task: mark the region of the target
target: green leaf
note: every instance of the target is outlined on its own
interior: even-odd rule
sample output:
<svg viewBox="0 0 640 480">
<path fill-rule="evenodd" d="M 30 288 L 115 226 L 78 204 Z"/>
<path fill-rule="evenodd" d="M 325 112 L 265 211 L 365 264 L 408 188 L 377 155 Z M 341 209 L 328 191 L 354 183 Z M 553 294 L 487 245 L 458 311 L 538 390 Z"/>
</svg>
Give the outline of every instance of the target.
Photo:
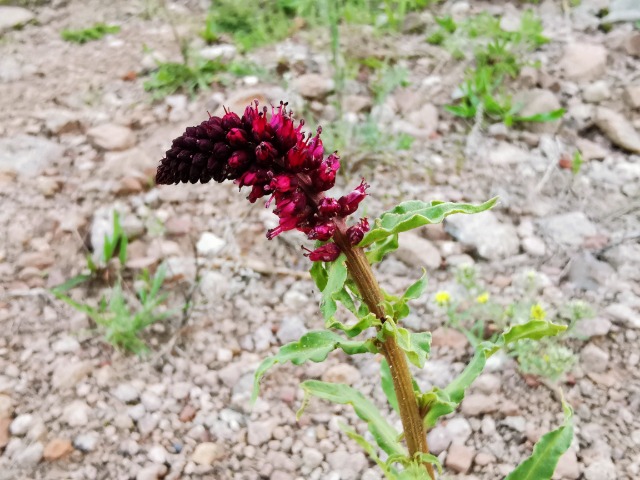
<svg viewBox="0 0 640 480">
<path fill-rule="evenodd" d="M 501 348 L 522 339 L 530 339 L 537 340 L 544 337 L 556 335 L 566 330 L 566 326 L 554 324 L 543 320 L 533 320 L 524 324 L 512 326 L 499 337 L 496 342 L 482 342 L 476 348 L 476 353 L 465 369 L 447 386 L 442 390 L 435 388 L 431 391 L 417 396 L 421 407 L 428 407 L 428 412 L 425 418 L 425 425 L 429 428 L 433 427 L 437 419 L 442 416 L 453 412 L 463 400 L 466 390 L 480 374 L 484 368 L 487 359 Z"/>
<path fill-rule="evenodd" d="M 61 284 L 55 287 L 51 290 L 54 295 L 62 294 L 65 293 L 86 281 L 91 279 L 91 275 L 81 274 L 75 276 Z"/>
<path fill-rule="evenodd" d="M 331 319 L 337 310 L 337 305 L 334 296 L 342 290 L 347 278 L 346 257 L 343 253 L 330 265 L 328 272 L 327 282 L 324 289 L 322 291 L 322 298 L 320 308 L 321 311 L 325 320 Z"/>
<path fill-rule="evenodd" d="M 374 244 L 366 251 L 366 255 L 369 262 L 372 264 L 379 263 L 388 252 L 394 251 L 398 248 L 399 244 L 398 238 L 398 234 L 394 234 L 389 236 L 385 239 Z"/>
<path fill-rule="evenodd" d="M 550 122 L 558 120 L 562 118 L 566 110 L 562 108 L 556 110 L 524 117 L 518 116 L 514 116 L 514 121 L 521 122 L 539 122 L 541 123 L 546 122 Z"/>
<path fill-rule="evenodd" d="M 342 431 L 350 438 L 360 445 L 374 462 L 378 465 L 385 475 L 388 480 L 397 480 L 397 472 L 388 463 L 381 460 L 377 453 L 375 446 L 373 445 L 360 435 L 353 429 L 347 425 L 340 423 L 339 425 Z"/>
<path fill-rule="evenodd" d="M 299 365 L 307 361 L 320 362 L 324 361 L 330 352 L 339 348 L 349 355 L 364 353 L 377 353 L 377 349 L 374 344 L 374 340 L 370 339 L 365 341 L 354 341 L 346 340 L 336 333 L 328 331 L 312 331 L 302 336 L 299 341 L 290 343 L 281 347 L 276 355 L 268 358 L 264 359 L 255 372 L 254 383 L 252 395 L 252 402 L 256 401 L 259 391 L 259 386 L 262 376 L 274 365 L 284 363 L 288 361 L 295 365 Z"/>
<path fill-rule="evenodd" d="M 399 413 L 399 407 L 397 398 L 394 387 L 391 373 L 390 368 L 386 359 L 382 359 L 380 366 L 381 380 L 381 386 L 384 393 L 389 403 L 394 410 Z"/>
<path fill-rule="evenodd" d="M 358 335 L 370 327 L 380 325 L 381 323 L 373 313 L 369 313 L 358 321 L 357 323 L 350 325 L 345 324 L 333 318 L 330 319 L 325 322 L 326 329 L 334 328 L 343 331 L 350 339 Z"/>
<path fill-rule="evenodd" d="M 307 380 L 301 384 L 306 396 L 312 395 L 339 404 L 349 404 L 353 406 L 356 414 L 367 423 L 369 431 L 370 431 L 380 448 L 390 455 L 401 455 L 405 456 L 407 453 L 398 441 L 399 434 L 384 418 L 375 406 L 359 392 L 350 386 L 343 384 L 335 384 L 313 380 Z"/>
<path fill-rule="evenodd" d="M 480 205 L 454 203 L 412 201 L 403 202 L 391 210 L 382 214 L 380 218 L 376 219 L 371 231 L 366 234 L 359 246 L 364 247 L 372 246 L 369 261 L 381 259 L 387 253 L 397 248 L 397 239 L 392 237 L 399 233 L 430 224 L 440 223 L 449 215 L 457 213 L 473 214 L 484 211 L 494 206 L 497 201 L 496 197 Z M 393 240 L 389 241 L 390 236 Z"/>
<path fill-rule="evenodd" d="M 431 337 L 431 332 L 413 333 L 404 328 L 397 326 L 393 320 L 389 319 L 383 324 L 378 334 L 378 338 L 382 341 L 391 336 L 395 338 L 398 345 L 406 353 L 408 360 L 419 368 L 423 368 L 424 364 L 430 353 Z"/>
<path fill-rule="evenodd" d="M 321 292 L 325 289 L 328 279 L 328 274 L 323 262 L 314 262 L 310 270 L 310 274 L 312 278 Z"/>
<path fill-rule="evenodd" d="M 423 274 L 420 279 L 411 285 L 405 292 L 402 297 L 403 299 L 407 300 L 411 300 L 419 298 L 424 292 L 428 284 L 427 274 L 425 269 L 423 267 Z"/>
<path fill-rule="evenodd" d="M 522 463 L 505 478 L 505 480 L 549 480 L 551 479 L 560 457 L 569 449 L 573 438 L 573 413 L 571 407 L 563 400 L 564 422 L 562 426 L 546 434 L 535 444 L 532 455 Z"/>
</svg>

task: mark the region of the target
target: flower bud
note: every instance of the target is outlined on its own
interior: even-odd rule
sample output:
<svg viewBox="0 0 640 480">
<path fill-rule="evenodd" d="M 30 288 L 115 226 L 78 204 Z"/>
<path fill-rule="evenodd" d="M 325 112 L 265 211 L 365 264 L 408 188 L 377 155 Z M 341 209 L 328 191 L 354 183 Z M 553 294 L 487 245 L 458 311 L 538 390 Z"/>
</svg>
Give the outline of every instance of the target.
<svg viewBox="0 0 640 480">
<path fill-rule="evenodd" d="M 355 246 L 361 242 L 366 232 L 368 232 L 370 227 L 367 218 L 361 218 L 359 223 L 353 226 L 348 228 L 346 232 L 347 237 L 350 243 Z"/>
<path fill-rule="evenodd" d="M 318 211 L 320 215 L 327 218 L 331 218 L 337 216 L 340 210 L 340 205 L 336 199 L 331 197 L 324 197 L 319 203 L 318 207 Z"/>
<path fill-rule="evenodd" d="M 303 254 L 312 261 L 316 262 L 320 261 L 325 262 L 331 262 L 337 259 L 340 255 L 341 251 L 338 245 L 334 243 L 328 243 L 312 251 L 303 247 L 303 249 L 310 253 Z"/>
<path fill-rule="evenodd" d="M 333 235 L 335 233 L 336 227 L 334 223 L 330 221 L 317 225 L 310 230 L 307 234 L 307 238 L 311 240 L 315 240 L 326 241 L 330 239 Z"/>
<path fill-rule="evenodd" d="M 255 152 L 257 161 L 259 163 L 265 164 L 273 161 L 278 156 L 278 152 L 272 144 L 268 142 L 261 142 L 256 148 Z"/>
<path fill-rule="evenodd" d="M 340 166 L 339 157 L 335 154 L 331 154 L 327 159 L 323 161 L 312 177 L 313 186 L 319 191 L 326 191 L 333 187 L 335 183 L 336 174 Z"/>
<path fill-rule="evenodd" d="M 242 122 L 239 116 L 232 112 L 227 112 L 222 118 L 221 123 L 221 127 L 225 130 L 230 130 L 234 128 L 239 128 L 242 126 Z"/>
<path fill-rule="evenodd" d="M 246 151 L 239 150 L 234 152 L 229 158 L 228 163 L 229 167 L 236 170 L 241 169 L 246 166 L 247 166 L 250 161 L 250 157 Z"/>
<path fill-rule="evenodd" d="M 284 193 L 292 190 L 297 187 L 298 182 L 295 176 L 284 174 L 274 176 L 269 185 L 269 188 L 271 191 Z"/>
<path fill-rule="evenodd" d="M 360 203 L 366 196 L 366 190 L 369 186 L 363 179 L 361 183 L 355 190 L 350 193 L 346 195 L 339 198 L 338 201 L 341 207 L 340 214 L 342 216 L 348 216 L 356 211 Z"/>
<path fill-rule="evenodd" d="M 233 128 L 227 133 L 226 138 L 227 140 L 232 147 L 241 148 L 246 146 L 249 140 L 248 135 L 245 130 L 237 128 Z"/>
</svg>

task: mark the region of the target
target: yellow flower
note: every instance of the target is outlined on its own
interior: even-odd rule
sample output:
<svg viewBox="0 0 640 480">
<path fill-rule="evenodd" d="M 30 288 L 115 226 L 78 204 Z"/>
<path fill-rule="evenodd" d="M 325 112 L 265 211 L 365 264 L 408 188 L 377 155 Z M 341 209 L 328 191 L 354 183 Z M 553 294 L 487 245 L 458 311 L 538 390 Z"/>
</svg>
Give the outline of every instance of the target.
<svg viewBox="0 0 640 480">
<path fill-rule="evenodd" d="M 485 292 L 476 297 L 476 302 L 480 304 L 485 304 L 488 302 L 489 298 L 489 293 L 487 292 Z"/>
<path fill-rule="evenodd" d="M 546 312 L 544 308 L 539 304 L 536 303 L 531 307 L 530 314 L 531 319 L 536 320 L 544 320 L 546 317 Z"/>
<path fill-rule="evenodd" d="M 435 298 L 435 302 L 440 306 L 445 306 L 450 302 L 451 298 L 449 292 L 445 291 L 440 291 L 436 293 Z"/>
</svg>

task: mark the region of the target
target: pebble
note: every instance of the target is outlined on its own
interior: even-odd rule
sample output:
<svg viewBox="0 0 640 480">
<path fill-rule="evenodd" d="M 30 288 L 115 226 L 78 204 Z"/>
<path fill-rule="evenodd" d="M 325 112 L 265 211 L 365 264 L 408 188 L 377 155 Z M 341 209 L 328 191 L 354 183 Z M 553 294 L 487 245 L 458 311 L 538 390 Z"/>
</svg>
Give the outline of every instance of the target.
<svg viewBox="0 0 640 480">
<path fill-rule="evenodd" d="M 57 353 L 70 353 L 78 351 L 80 348 L 80 343 L 74 338 L 69 336 L 65 336 L 54 342 L 52 346 L 52 350 Z"/>
<path fill-rule="evenodd" d="M 17 465 L 24 469 L 29 468 L 33 468 L 43 459 L 44 448 L 41 442 L 35 442 L 18 452 L 13 456 L 13 459 Z"/>
<path fill-rule="evenodd" d="M 577 480 L 580 476 L 580 469 L 576 453 L 574 450 L 570 449 L 561 456 L 556 467 L 553 478 L 558 479 Z"/>
<path fill-rule="evenodd" d="M 451 328 L 439 327 L 432 332 L 432 341 L 431 343 L 432 347 L 447 347 L 457 352 L 464 352 L 467 348 L 469 344 L 467 337 L 459 331 Z"/>
<path fill-rule="evenodd" d="M 445 428 L 453 443 L 460 443 L 464 444 L 471 435 L 472 433 L 472 428 L 468 420 L 464 418 L 458 417 L 452 419 L 447 422 Z"/>
<path fill-rule="evenodd" d="M 4 448 L 8 444 L 10 440 L 10 432 L 11 418 L 0 418 L 0 450 Z"/>
<path fill-rule="evenodd" d="M 501 378 L 497 375 L 489 373 L 482 374 L 473 382 L 472 387 L 474 390 L 478 390 L 481 393 L 489 395 L 500 391 L 502 382 Z"/>
<path fill-rule="evenodd" d="M 224 458 L 225 454 L 224 448 L 217 444 L 212 442 L 205 442 L 197 445 L 191 456 L 191 460 L 197 464 L 210 466 L 215 462 Z"/>
<path fill-rule="evenodd" d="M 147 391 L 142 393 L 140 397 L 141 404 L 143 405 L 145 410 L 150 412 L 158 410 L 162 407 L 162 401 L 156 394 Z"/>
<path fill-rule="evenodd" d="M 76 436 L 73 442 L 73 446 L 78 450 L 85 452 L 89 452 L 93 451 L 96 447 L 99 441 L 99 437 L 98 433 L 94 432 L 87 432 Z"/>
<path fill-rule="evenodd" d="M 617 304 L 612 304 L 606 307 L 605 311 L 613 320 L 618 322 L 629 328 L 640 329 L 640 314 L 629 306 L 624 304 L 616 303 Z"/>
<path fill-rule="evenodd" d="M 352 385 L 360 381 L 361 377 L 359 370 L 352 365 L 341 363 L 342 364 L 335 365 L 327 369 L 322 376 L 322 380 L 326 382 Z"/>
<path fill-rule="evenodd" d="M 22 436 L 26 435 L 29 430 L 35 422 L 35 418 L 30 414 L 21 414 L 16 417 L 11 424 L 10 429 L 11 434 L 15 436 Z"/>
<path fill-rule="evenodd" d="M 518 104 L 522 105 L 522 109 L 518 113 L 518 115 L 524 117 L 548 113 L 560 109 L 562 105 L 556 96 L 551 90 L 541 89 L 532 89 L 530 90 L 523 90 L 516 93 L 513 99 L 514 104 Z M 557 120 L 544 122 L 526 122 L 526 128 L 531 132 L 540 134 L 544 133 L 555 134 L 560 127 L 562 119 Z"/>
<path fill-rule="evenodd" d="M 466 473 L 470 470 L 475 454 L 475 450 L 462 444 L 453 443 L 449 449 L 446 457 L 445 466 L 458 473 Z"/>
<path fill-rule="evenodd" d="M 334 90 L 335 86 L 334 80 L 327 76 L 313 73 L 309 73 L 296 78 L 292 82 L 293 89 L 302 96 L 309 99 L 323 99 Z"/>
<path fill-rule="evenodd" d="M 133 147 L 136 143 L 136 137 L 132 130 L 124 126 L 113 124 L 104 124 L 92 128 L 87 131 L 87 136 L 90 142 L 95 146 L 101 149 L 109 151 L 122 151 Z"/>
<path fill-rule="evenodd" d="M 315 448 L 304 448 L 302 451 L 302 464 L 309 469 L 313 469 L 321 465 L 324 458 L 323 454 Z"/>
<path fill-rule="evenodd" d="M 617 146 L 634 153 L 640 153 L 640 133 L 638 133 L 628 119 L 618 112 L 614 110 L 604 107 L 598 107 L 596 111 L 595 121 L 595 125 Z"/>
<path fill-rule="evenodd" d="M 151 462 L 158 464 L 164 464 L 167 460 L 167 452 L 163 446 L 155 445 L 148 450 L 147 456 Z"/>
<path fill-rule="evenodd" d="M 0 36 L 13 29 L 28 23 L 35 19 L 35 15 L 31 11 L 21 7 L 13 6 L 0 6 Z"/>
<path fill-rule="evenodd" d="M 140 395 L 139 390 L 130 384 L 119 384 L 111 393 L 119 400 L 124 403 L 133 403 L 138 401 Z"/>
<path fill-rule="evenodd" d="M 29 135 L 15 135 L 8 138 L 0 138 L 0 172 L 10 172 L 26 177 L 33 177 L 60 160 L 64 153 L 64 148 L 59 144 L 53 141 L 41 137 L 37 137 Z"/>
<path fill-rule="evenodd" d="M 597 235 L 597 230 L 595 226 L 583 212 L 575 211 L 554 215 L 538 220 L 538 224 L 542 232 L 557 244 L 567 247 L 576 247 L 582 244 L 586 237 Z"/>
<path fill-rule="evenodd" d="M 583 92 L 583 97 L 586 102 L 593 103 L 599 103 L 610 98 L 611 94 L 610 88 L 607 82 L 603 80 L 600 80 L 585 86 Z"/>
<path fill-rule="evenodd" d="M 67 360 L 62 362 L 55 368 L 51 382 L 54 388 L 58 390 L 65 390 L 74 386 L 92 371 L 92 363 L 89 361 L 71 361 Z"/>
<path fill-rule="evenodd" d="M 258 421 L 253 421 L 248 423 L 247 440 L 249 445 L 258 446 L 262 445 L 272 439 L 274 429 L 277 427 L 277 419 L 268 419 L 270 420 Z"/>
<path fill-rule="evenodd" d="M 586 82 L 600 77 L 605 73 L 607 65 L 607 49 L 603 46 L 598 44 L 582 43 L 573 43 L 568 45 L 565 49 L 561 64 L 564 71 L 565 77 L 571 80 L 582 82 Z"/>
<path fill-rule="evenodd" d="M 434 270 L 439 268 L 442 262 L 441 256 L 438 250 L 430 241 L 415 234 L 408 232 L 401 237 L 399 244 L 399 248 L 395 251 L 395 256 L 407 265 L 411 267 L 425 267 L 429 270 Z"/>
<path fill-rule="evenodd" d="M 62 438 L 55 438 L 47 443 L 44 449 L 43 454 L 45 461 L 55 461 L 63 458 L 71 454 L 74 449 L 72 443 L 68 439 Z"/>
<path fill-rule="evenodd" d="M 139 470 L 136 476 L 136 480 L 158 480 L 163 478 L 166 476 L 168 469 L 166 465 L 149 465 Z"/>
<path fill-rule="evenodd" d="M 447 449 L 451 443 L 452 439 L 449 433 L 444 425 L 440 424 L 434 427 L 428 432 L 427 437 L 428 444 L 431 452 L 435 455 L 439 455 Z"/>
<path fill-rule="evenodd" d="M 365 470 L 368 466 L 368 461 L 362 452 L 352 453 L 341 450 L 327 454 L 327 462 L 333 471 L 339 474 L 340 480 L 360 480 L 361 472 Z"/>
<path fill-rule="evenodd" d="M 474 394 L 474 393 L 466 396 L 462 402 L 461 409 L 462 414 L 466 416 L 476 416 L 487 413 L 491 413 L 497 411 L 499 406 L 499 398 L 495 395 Z"/>
<path fill-rule="evenodd" d="M 589 372 L 602 373 L 606 371 L 607 369 L 609 358 L 609 354 L 595 345 L 590 343 L 581 350 L 580 358 L 583 369 Z"/>
<path fill-rule="evenodd" d="M 225 247 L 226 243 L 223 239 L 210 232 L 204 232 L 201 236 L 196 245 L 196 248 L 199 255 L 206 257 L 212 257 L 217 255 Z"/>
<path fill-rule="evenodd" d="M 597 459 L 587 467 L 583 473 L 585 480 L 616 480 L 618 477 L 615 466 L 610 459 Z"/>
<path fill-rule="evenodd" d="M 453 215 L 447 218 L 445 225 L 445 230 L 459 241 L 475 248 L 480 256 L 489 260 L 496 260 L 511 257 L 519 252 L 520 244 L 516 229 L 511 222 L 497 220 L 497 216 L 490 210 L 479 214 L 469 215 Z"/>
<path fill-rule="evenodd" d="M 526 419 L 521 416 L 508 416 L 503 419 L 499 424 L 504 425 L 513 430 L 520 433 L 524 433 L 526 429 Z"/>
<path fill-rule="evenodd" d="M 62 419 L 71 427 L 78 427 L 86 425 L 88 422 L 91 411 L 90 407 L 85 402 L 77 400 L 64 407 Z"/>
<path fill-rule="evenodd" d="M 605 336 L 610 332 L 612 325 L 611 321 L 606 318 L 598 316 L 599 317 L 583 319 L 577 322 L 572 331 L 573 336 L 580 339 L 587 339 L 598 336 Z"/>
<path fill-rule="evenodd" d="M 640 85 L 636 84 L 628 85 L 624 89 L 623 99 L 634 108 L 636 109 L 640 108 Z"/>
<path fill-rule="evenodd" d="M 299 340 L 308 330 L 305 325 L 304 321 L 301 317 L 288 315 L 290 316 L 284 316 L 276 334 L 279 341 L 284 344 Z"/>
<path fill-rule="evenodd" d="M 542 257 L 546 255 L 546 245 L 543 240 L 537 237 L 527 237 L 522 240 L 522 246 L 524 251 L 529 254 L 535 257 Z"/>
</svg>

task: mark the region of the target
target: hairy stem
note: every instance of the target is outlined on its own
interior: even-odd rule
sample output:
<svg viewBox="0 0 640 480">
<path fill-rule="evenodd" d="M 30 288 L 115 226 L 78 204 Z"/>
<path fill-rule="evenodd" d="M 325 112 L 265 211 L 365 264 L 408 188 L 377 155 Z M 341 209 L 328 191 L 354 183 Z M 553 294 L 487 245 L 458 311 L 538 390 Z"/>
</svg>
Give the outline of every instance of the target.
<svg viewBox="0 0 640 480">
<path fill-rule="evenodd" d="M 429 453 L 425 429 L 413 388 L 412 378 L 404 351 L 400 348 L 394 337 L 388 337 L 382 344 L 382 352 L 389 365 L 396 394 L 402 423 L 408 449 L 411 456 L 417 453 Z M 338 225 L 334 239 L 346 256 L 348 270 L 369 310 L 384 322 L 385 316 L 381 305 L 384 299 L 383 295 L 363 250 L 359 248 L 351 246 L 344 232 L 344 225 Z M 425 466 L 431 478 L 435 480 L 435 473 L 432 465 L 425 462 Z"/>
</svg>

